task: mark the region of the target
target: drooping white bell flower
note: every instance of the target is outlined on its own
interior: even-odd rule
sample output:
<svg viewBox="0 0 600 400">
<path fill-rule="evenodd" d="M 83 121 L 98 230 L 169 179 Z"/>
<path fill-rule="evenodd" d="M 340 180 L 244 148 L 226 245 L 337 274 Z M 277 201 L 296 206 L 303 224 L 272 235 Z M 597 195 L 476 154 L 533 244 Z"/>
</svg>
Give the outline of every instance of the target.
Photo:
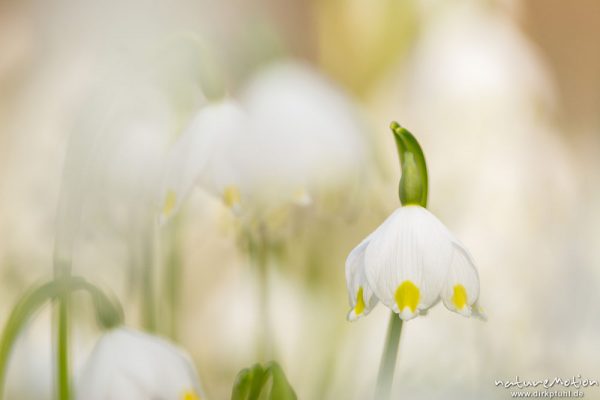
<svg viewBox="0 0 600 400">
<path fill-rule="evenodd" d="M 477 302 L 479 297 L 479 277 L 472 258 L 464 247 L 430 211 L 426 210 L 428 190 L 428 174 L 424 154 L 416 138 L 407 130 L 394 121 L 390 126 L 395 138 L 402 171 L 399 187 L 399 198 L 403 206 L 395 211 L 372 233 L 351 252 L 346 261 L 346 279 L 352 308 L 348 315 L 348 320 L 354 320 L 370 311 L 379 300 L 405 321 L 425 312 L 442 299 L 447 308 L 466 316 L 472 315 L 483 317 L 482 312 Z"/>
<path fill-rule="evenodd" d="M 358 109 L 344 92 L 324 76 L 306 65 L 292 62 L 281 62 L 267 67 L 252 78 L 240 95 L 241 100 L 253 120 L 256 146 L 253 168 L 247 169 L 255 174 L 253 178 L 258 191 L 286 191 L 298 200 L 302 198 L 301 194 L 311 197 L 322 188 L 332 188 L 347 184 L 349 179 L 356 179 L 364 165 L 368 146 L 365 142 L 364 129 Z"/>
<path fill-rule="evenodd" d="M 208 105 L 200 110 L 189 125 L 173 145 L 167 154 L 162 194 L 162 202 L 159 220 L 162 222 L 178 210 L 184 200 L 196 185 L 200 185 L 212 193 L 223 196 L 224 203 L 234 209 L 238 206 L 239 198 L 236 157 L 239 147 L 240 137 L 249 124 L 247 116 L 238 103 L 232 100 L 223 100 Z"/>
<path fill-rule="evenodd" d="M 326 79 L 308 67 L 298 63 L 284 62 L 270 66 L 253 77 L 236 97 L 205 106 L 172 147 L 168 159 L 163 186 L 162 215 L 163 220 L 174 212 L 196 184 L 224 199 L 225 203 L 238 211 L 242 209 L 252 215 L 263 215 L 286 204 L 306 205 L 311 203 L 315 193 L 322 188 L 336 188 L 360 177 L 366 154 L 363 132 L 356 108 L 344 94 Z"/>
<path fill-rule="evenodd" d="M 96 345 L 83 370 L 77 386 L 77 399 L 86 400 L 120 399 L 137 400 L 159 399 L 170 400 L 197 400 L 205 398 L 194 367 L 190 358 L 180 349 L 163 339 L 145 333 L 124 328 L 117 328 L 103 335 Z"/>
<path fill-rule="evenodd" d="M 350 299 L 351 309 L 347 319 L 354 320 L 366 314 L 380 301 L 396 313 L 404 320 L 409 320 L 424 312 L 442 299 L 447 308 L 466 316 L 474 315 L 482 316 L 481 310 L 477 304 L 479 293 L 479 280 L 477 271 L 470 254 L 436 217 L 426 209 L 417 205 L 399 207 L 370 235 L 351 252 L 346 262 L 346 276 Z"/>
</svg>

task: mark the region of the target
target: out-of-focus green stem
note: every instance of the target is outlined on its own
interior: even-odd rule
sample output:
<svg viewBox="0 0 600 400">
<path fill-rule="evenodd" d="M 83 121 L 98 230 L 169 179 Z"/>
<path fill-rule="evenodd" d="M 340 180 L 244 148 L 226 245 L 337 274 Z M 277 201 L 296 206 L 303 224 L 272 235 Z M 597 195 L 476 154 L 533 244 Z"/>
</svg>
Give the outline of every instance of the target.
<svg viewBox="0 0 600 400">
<path fill-rule="evenodd" d="M 269 309 L 269 276 L 268 241 L 263 231 L 256 237 L 250 238 L 250 255 L 252 266 L 255 268 L 258 275 L 258 294 L 260 326 L 259 336 L 257 342 L 258 355 L 259 359 L 266 360 L 272 357 L 272 346 Z"/>
<path fill-rule="evenodd" d="M 393 312 L 391 312 L 386 339 L 385 345 L 382 356 L 378 377 L 375 395 L 375 400 L 388 400 L 390 396 L 393 380 L 399 344 L 403 323 L 399 316 Z"/>
<path fill-rule="evenodd" d="M 57 298 L 56 315 L 56 345 L 55 349 L 56 353 L 56 381 L 57 399 L 64 400 L 69 400 L 71 396 L 70 377 L 69 330 L 69 308 L 71 272 L 71 260 L 62 259 L 55 256 L 54 271 L 54 280 L 59 288 L 59 293 Z"/>
<path fill-rule="evenodd" d="M 178 331 L 178 325 L 182 278 L 182 265 L 181 248 L 179 240 L 179 234 L 181 226 L 181 219 L 177 216 L 175 216 L 165 231 L 167 238 L 167 252 L 166 269 L 164 272 L 164 289 L 168 310 L 168 318 L 169 324 L 167 334 L 171 339 L 176 340 Z"/>
<path fill-rule="evenodd" d="M 58 299 L 58 322 L 57 345 L 57 365 L 58 399 L 63 400 L 69 400 L 71 396 L 70 380 L 69 349 L 69 303 L 70 294 L 67 288 L 65 287 Z"/>
<path fill-rule="evenodd" d="M 155 265 L 154 248 L 154 235 L 155 231 L 153 226 L 145 226 L 141 239 L 142 242 L 140 247 L 141 253 L 139 256 L 141 261 L 142 279 L 142 300 L 141 302 L 143 325 L 147 332 L 157 332 L 156 311 L 156 300 L 154 282 Z"/>
<path fill-rule="evenodd" d="M 48 301 L 56 300 L 57 327 L 56 336 L 57 340 L 56 351 L 56 360 L 57 398 L 61 400 L 70 396 L 68 346 L 68 314 L 69 298 L 72 292 L 82 290 L 88 293 L 92 299 L 98 321 L 103 328 L 109 328 L 121 324 L 123 320 L 122 308 L 116 299 L 110 299 L 101 289 L 79 277 L 57 279 L 30 289 L 21 297 L 13 308 L 7 320 L 0 339 L 0 400 L 3 398 L 6 375 L 11 353 L 17 338 L 24 327 L 38 310 Z"/>
<path fill-rule="evenodd" d="M 11 352 L 15 342 L 19 334 L 32 315 L 49 299 L 57 294 L 57 286 L 55 282 L 50 282 L 27 292 L 16 304 L 7 320 L 6 324 L 2 332 L 2 336 L 0 340 L 0 400 L 3 399 L 6 374 Z"/>
<path fill-rule="evenodd" d="M 12 350 L 19 334 L 32 317 L 47 301 L 58 300 L 58 325 L 57 334 L 58 338 L 57 355 L 57 377 L 63 383 L 57 384 L 57 393 L 61 387 L 60 393 L 70 394 L 68 378 L 68 315 L 62 307 L 68 308 L 68 297 L 66 302 L 62 301 L 66 295 L 78 290 L 86 291 L 92 298 L 98 321 L 103 328 L 110 328 L 122 323 L 123 319 L 122 308 L 115 299 L 110 299 L 101 289 L 79 277 L 75 277 L 62 281 L 54 280 L 31 289 L 22 296 L 13 308 L 7 320 L 0 339 L 0 400 L 3 399 L 6 374 Z M 57 397 L 62 399 L 61 394 Z"/>
</svg>

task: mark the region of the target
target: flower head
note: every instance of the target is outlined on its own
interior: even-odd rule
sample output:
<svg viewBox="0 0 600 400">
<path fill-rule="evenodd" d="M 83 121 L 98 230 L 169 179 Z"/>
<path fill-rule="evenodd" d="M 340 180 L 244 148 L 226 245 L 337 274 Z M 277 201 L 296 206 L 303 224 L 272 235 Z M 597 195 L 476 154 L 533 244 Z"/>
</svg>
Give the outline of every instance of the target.
<svg viewBox="0 0 600 400">
<path fill-rule="evenodd" d="M 172 146 L 166 159 L 165 166 L 165 173 L 162 190 L 162 201 L 160 205 L 160 220 L 164 221 L 179 209 L 183 201 L 189 194 L 195 185 L 199 184 L 212 193 L 222 197 L 226 204 L 235 209 L 238 205 L 239 201 L 237 162 L 238 145 L 244 132 L 244 128 L 248 126 L 247 115 L 238 103 L 232 100 L 222 100 L 208 105 L 200 110 L 193 119 L 189 126 Z"/>
<path fill-rule="evenodd" d="M 399 207 L 370 235 L 351 252 L 346 262 L 346 275 L 351 307 L 348 319 L 353 320 L 367 313 L 380 301 L 405 320 L 411 319 L 430 308 L 442 299 L 447 308 L 466 316 L 480 313 L 476 303 L 479 296 L 479 280 L 476 268 L 468 252 L 437 218 L 425 208 L 415 205 Z"/>
<path fill-rule="evenodd" d="M 145 400 L 150 399 L 187 400 L 198 400 L 203 398 L 201 389 L 194 366 L 188 356 L 180 349 L 163 339 L 137 331 L 119 328 L 104 335 L 98 342 L 85 366 L 78 384 L 77 398 L 86 400 L 107 399 Z"/>
<path fill-rule="evenodd" d="M 352 321 L 366 314 L 380 301 L 406 321 L 429 309 L 441 299 L 448 309 L 466 316 L 482 314 L 477 302 L 479 295 L 479 277 L 473 261 L 467 250 L 425 206 L 427 202 L 428 180 L 425 159 L 420 146 L 412 134 L 393 121 L 391 127 L 395 137 L 402 169 L 399 191 L 399 196 L 403 206 L 394 211 L 383 223 L 351 252 L 346 261 L 346 276 L 351 308 L 347 318 Z"/>
<path fill-rule="evenodd" d="M 307 206 L 322 193 L 352 185 L 364 172 L 364 161 L 367 156 L 364 147 L 364 128 L 355 106 L 341 90 L 310 68 L 301 64 L 288 62 L 272 65 L 254 76 L 242 89 L 238 95 L 203 107 L 173 145 L 167 157 L 163 182 L 160 219 L 164 221 L 178 209 L 186 197 L 197 185 L 220 198 L 244 220 L 278 220 L 272 215 L 284 215 L 289 206 Z"/>
</svg>

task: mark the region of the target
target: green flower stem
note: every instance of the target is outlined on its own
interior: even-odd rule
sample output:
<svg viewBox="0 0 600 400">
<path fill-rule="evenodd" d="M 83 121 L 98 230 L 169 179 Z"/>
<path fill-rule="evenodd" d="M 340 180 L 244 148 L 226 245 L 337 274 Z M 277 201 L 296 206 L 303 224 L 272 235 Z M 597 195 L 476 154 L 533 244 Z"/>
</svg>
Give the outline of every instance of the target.
<svg viewBox="0 0 600 400">
<path fill-rule="evenodd" d="M 167 304 L 168 312 L 168 321 L 167 334 L 172 340 L 177 340 L 178 328 L 179 311 L 181 296 L 181 288 L 183 269 L 181 246 L 179 239 L 179 233 L 181 229 L 181 220 L 177 214 L 165 230 L 165 235 L 167 238 L 167 251 L 166 268 L 164 272 L 163 288 Z"/>
<path fill-rule="evenodd" d="M 142 307 L 142 324 L 145 330 L 149 332 L 156 332 L 157 330 L 155 312 L 155 303 L 154 278 L 153 280 L 154 268 L 152 265 L 149 264 L 143 267 L 143 295 L 141 309 Z"/>
<path fill-rule="evenodd" d="M 268 241 L 262 229 L 259 234 L 249 238 L 249 253 L 252 266 L 255 268 L 258 275 L 258 294 L 260 326 L 260 331 L 257 340 L 258 357 L 262 360 L 266 360 L 272 357 L 271 335 L 269 309 L 269 287 L 268 282 L 269 276 Z"/>
<path fill-rule="evenodd" d="M 68 400 L 71 398 L 70 375 L 69 350 L 69 311 L 70 293 L 64 289 L 58 298 L 58 323 L 57 346 L 57 370 L 58 392 L 58 399 L 63 400 Z"/>
<path fill-rule="evenodd" d="M 382 355 L 375 394 L 375 400 L 388 400 L 390 396 L 397 357 L 400 338 L 401 335 L 403 322 L 395 312 L 391 312 L 384 350 Z"/>
<path fill-rule="evenodd" d="M 270 316 L 269 309 L 269 296 L 268 289 L 269 291 L 268 278 L 269 280 L 268 261 L 265 253 L 259 256 L 258 264 L 259 282 L 259 305 L 261 321 L 260 350 L 261 358 L 266 359 L 270 358 L 271 352 Z"/>
<path fill-rule="evenodd" d="M 141 261 L 142 277 L 142 311 L 143 327 L 149 332 L 157 332 L 156 309 L 156 296 L 154 283 L 155 265 L 154 243 L 155 235 L 154 225 L 145 227 L 141 238 L 142 242 L 140 248 L 143 251 L 139 255 Z"/>
<path fill-rule="evenodd" d="M 103 328 L 109 328 L 122 323 L 123 317 L 122 309 L 118 303 L 109 299 L 98 287 L 75 276 L 65 283 L 54 280 L 31 289 L 22 296 L 12 310 L 4 328 L 0 340 L 0 400 L 3 399 L 6 374 L 11 353 L 19 334 L 32 317 L 47 301 L 60 298 L 64 292 L 69 293 L 76 290 L 83 290 L 88 292 L 92 298 L 98 320 Z M 64 335 L 58 342 L 67 343 L 66 329 L 62 329 Z M 67 358 L 59 365 L 68 367 Z M 63 358 L 69 355 L 65 352 L 59 352 Z M 62 323 L 66 324 L 68 322 L 65 318 Z M 65 388 L 69 388 L 67 380 Z"/>
<path fill-rule="evenodd" d="M 68 400 L 71 398 L 70 375 L 70 371 L 69 336 L 69 312 L 71 273 L 71 262 L 56 256 L 54 266 L 54 280 L 59 291 L 57 296 L 56 317 L 57 328 L 56 337 L 56 381 L 57 399 L 62 400 Z M 59 254 L 58 251 L 54 254 Z"/>
<path fill-rule="evenodd" d="M 27 292 L 14 307 L 5 325 L 0 342 L 0 399 L 2 399 L 4 394 L 4 387 L 7 369 L 12 349 L 17 338 L 26 323 L 31 317 L 48 299 L 58 294 L 56 282 L 50 282 Z"/>
</svg>

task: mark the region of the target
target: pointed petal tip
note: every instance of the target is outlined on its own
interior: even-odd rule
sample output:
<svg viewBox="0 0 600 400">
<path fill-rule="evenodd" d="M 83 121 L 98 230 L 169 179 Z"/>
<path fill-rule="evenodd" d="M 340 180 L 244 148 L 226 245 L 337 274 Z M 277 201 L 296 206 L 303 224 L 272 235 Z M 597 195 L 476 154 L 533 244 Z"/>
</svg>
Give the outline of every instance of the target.
<svg viewBox="0 0 600 400">
<path fill-rule="evenodd" d="M 354 322 L 361 318 L 363 315 L 364 314 L 357 315 L 354 308 L 353 308 L 348 312 L 347 317 L 347 321 L 352 322 Z"/>
<path fill-rule="evenodd" d="M 474 317 L 484 322 L 488 320 L 488 317 L 485 311 L 482 307 L 477 304 L 473 305 L 473 317 Z"/>
<path fill-rule="evenodd" d="M 409 307 L 405 307 L 401 312 L 397 312 L 399 316 L 403 321 L 407 321 L 412 319 L 416 317 L 418 314 L 418 312 L 413 312 Z"/>
<path fill-rule="evenodd" d="M 472 316 L 472 310 L 470 306 L 466 306 L 461 309 L 454 311 L 461 315 L 468 318 Z"/>
</svg>

